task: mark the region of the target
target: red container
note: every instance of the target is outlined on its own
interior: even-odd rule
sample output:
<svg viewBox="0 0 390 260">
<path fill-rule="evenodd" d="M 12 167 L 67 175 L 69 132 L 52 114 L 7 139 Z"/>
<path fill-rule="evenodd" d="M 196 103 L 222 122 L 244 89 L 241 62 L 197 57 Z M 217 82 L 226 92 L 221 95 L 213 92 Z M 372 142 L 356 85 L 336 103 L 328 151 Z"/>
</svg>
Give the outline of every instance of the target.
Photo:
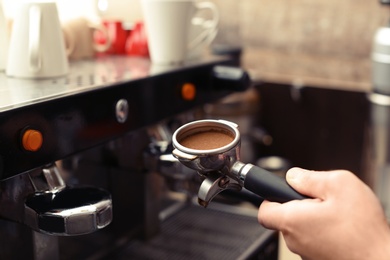
<svg viewBox="0 0 390 260">
<path fill-rule="evenodd" d="M 127 38 L 129 34 L 129 30 L 126 30 L 123 25 L 122 21 L 118 20 L 103 20 L 102 23 L 104 25 L 107 30 L 107 34 L 109 38 L 109 39 L 105 39 L 105 36 L 98 32 L 95 36 L 95 41 L 96 41 L 101 44 L 102 43 L 107 42 L 105 41 L 110 40 L 111 44 L 111 45 L 105 53 L 107 54 L 111 54 L 120 55 L 126 54 L 126 44 Z"/>
<path fill-rule="evenodd" d="M 130 33 L 127 39 L 126 46 L 126 51 L 127 55 L 134 56 L 138 56 L 149 57 L 149 53 L 147 39 L 144 23 L 142 22 L 136 22 L 133 29 Z"/>
</svg>

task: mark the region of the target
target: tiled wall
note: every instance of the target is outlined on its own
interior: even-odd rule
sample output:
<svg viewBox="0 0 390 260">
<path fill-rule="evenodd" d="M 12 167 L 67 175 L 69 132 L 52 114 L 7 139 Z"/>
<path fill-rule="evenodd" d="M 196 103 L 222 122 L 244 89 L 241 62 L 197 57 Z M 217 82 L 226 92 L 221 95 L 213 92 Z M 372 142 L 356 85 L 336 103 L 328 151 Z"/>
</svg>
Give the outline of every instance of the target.
<svg viewBox="0 0 390 260">
<path fill-rule="evenodd" d="M 302 81 L 320 85 L 353 85 L 357 82 L 363 89 L 370 84 L 370 59 L 371 43 L 376 29 L 390 21 L 390 6 L 382 6 L 378 0 L 239 0 L 213 0 L 219 7 L 221 14 L 220 32 L 215 42 L 239 44 L 245 48 L 245 54 L 243 58 L 243 64 L 259 77 L 269 80 L 292 81 Z"/>
</svg>

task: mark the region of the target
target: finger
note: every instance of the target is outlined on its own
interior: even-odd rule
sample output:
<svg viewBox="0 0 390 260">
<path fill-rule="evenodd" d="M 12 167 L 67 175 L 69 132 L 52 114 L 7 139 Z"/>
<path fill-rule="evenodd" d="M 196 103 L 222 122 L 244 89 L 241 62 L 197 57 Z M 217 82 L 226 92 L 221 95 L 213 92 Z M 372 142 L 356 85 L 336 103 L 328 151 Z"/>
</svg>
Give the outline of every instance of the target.
<svg viewBox="0 0 390 260">
<path fill-rule="evenodd" d="M 311 199 L 309 200 L 294 200 L 284 203 L 271 202 L 265 200 L 260 206 L 258 213 L 258 220 L 260 224 L 267 228 L 284 232 L 290 230 L 291 226 L 294 226 L 298 223 L 306 223 L 307 219 L 314 218 L 314 219 L 318 217 L 318 213 L 321 209 L 321 204 L 323 201 L 319 199 Z"/>
<path fill-rule="evenodd" d="M 269 229 L 277 230 L 279 229 L 281 224 L 280 222 L 282 218 L 281 217 L 283 210 L 282 206 L 280 203 L 267 201 L 265 199 L 260 206 L 258 213 L 258 220 L 260 224 Z"/>
<path fill-rule="evenodd" d="M 295 167 L 290 169 L 286 174 L 286 179 L 289 184 L 298 192 L 313 198 L 318 198 L 323 199 L 326 197 L 327 175 L 323 172 L 306 170 L 304 169 Z"/>
</svg>

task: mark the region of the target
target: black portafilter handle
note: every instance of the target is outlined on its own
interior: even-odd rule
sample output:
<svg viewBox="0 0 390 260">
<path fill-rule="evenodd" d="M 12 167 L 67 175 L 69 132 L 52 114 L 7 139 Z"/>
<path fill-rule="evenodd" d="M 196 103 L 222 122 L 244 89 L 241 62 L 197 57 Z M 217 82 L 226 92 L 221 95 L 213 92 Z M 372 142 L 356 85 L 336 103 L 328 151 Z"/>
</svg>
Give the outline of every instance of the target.
<svg viewBox="0 0 390 260">
<path fill-rule="evenodd" d="M 250 191 L 260 196 L 264 199 L 269 201 L 282 203 L 287 202 L 293 200 L 300 200 L 310 198 L 306 196 L 299 193 L 290 186 L 286 181 L 286 180 L 274 174 L 259 167 L 249 164 L 245 166 L 252 166 L 246 173 L 244 181 L 244 187 Z"/>
</svg>

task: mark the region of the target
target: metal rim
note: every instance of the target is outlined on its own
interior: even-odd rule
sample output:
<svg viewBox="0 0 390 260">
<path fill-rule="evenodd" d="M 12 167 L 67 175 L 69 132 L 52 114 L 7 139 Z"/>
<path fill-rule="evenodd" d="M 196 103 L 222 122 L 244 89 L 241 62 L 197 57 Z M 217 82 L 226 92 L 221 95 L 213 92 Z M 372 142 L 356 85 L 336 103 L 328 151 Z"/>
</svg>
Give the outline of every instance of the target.
<svg viewBox="0 0 390 260">
<path fill-rule="evenodd" d="M 230 150 L 238 144 L 240 140 L 240 134 L 238 130 L 238 126 L 232 122 L 227 121 L 223 120 L 215 120 L 209 119 L 207 120 L 200 120 L 191 122 L 184 125 L 177 129 L 174 133 L 172 138 L 173 146 L 177 149 L 185 153 L 194 155 L 211 154 L 218 154 Z M 202 150 L 193 149 L 183 146 L 179 143 L 178 138 L 179 137 L 186 133 L 192 133 L 195 129 L 199 131 L 200 128 L 206 128 L 209 127 L 219 128 L 231 132 L 234 136 L 234 140 L 229 144 L 216 149 Z"/>
</svg>

